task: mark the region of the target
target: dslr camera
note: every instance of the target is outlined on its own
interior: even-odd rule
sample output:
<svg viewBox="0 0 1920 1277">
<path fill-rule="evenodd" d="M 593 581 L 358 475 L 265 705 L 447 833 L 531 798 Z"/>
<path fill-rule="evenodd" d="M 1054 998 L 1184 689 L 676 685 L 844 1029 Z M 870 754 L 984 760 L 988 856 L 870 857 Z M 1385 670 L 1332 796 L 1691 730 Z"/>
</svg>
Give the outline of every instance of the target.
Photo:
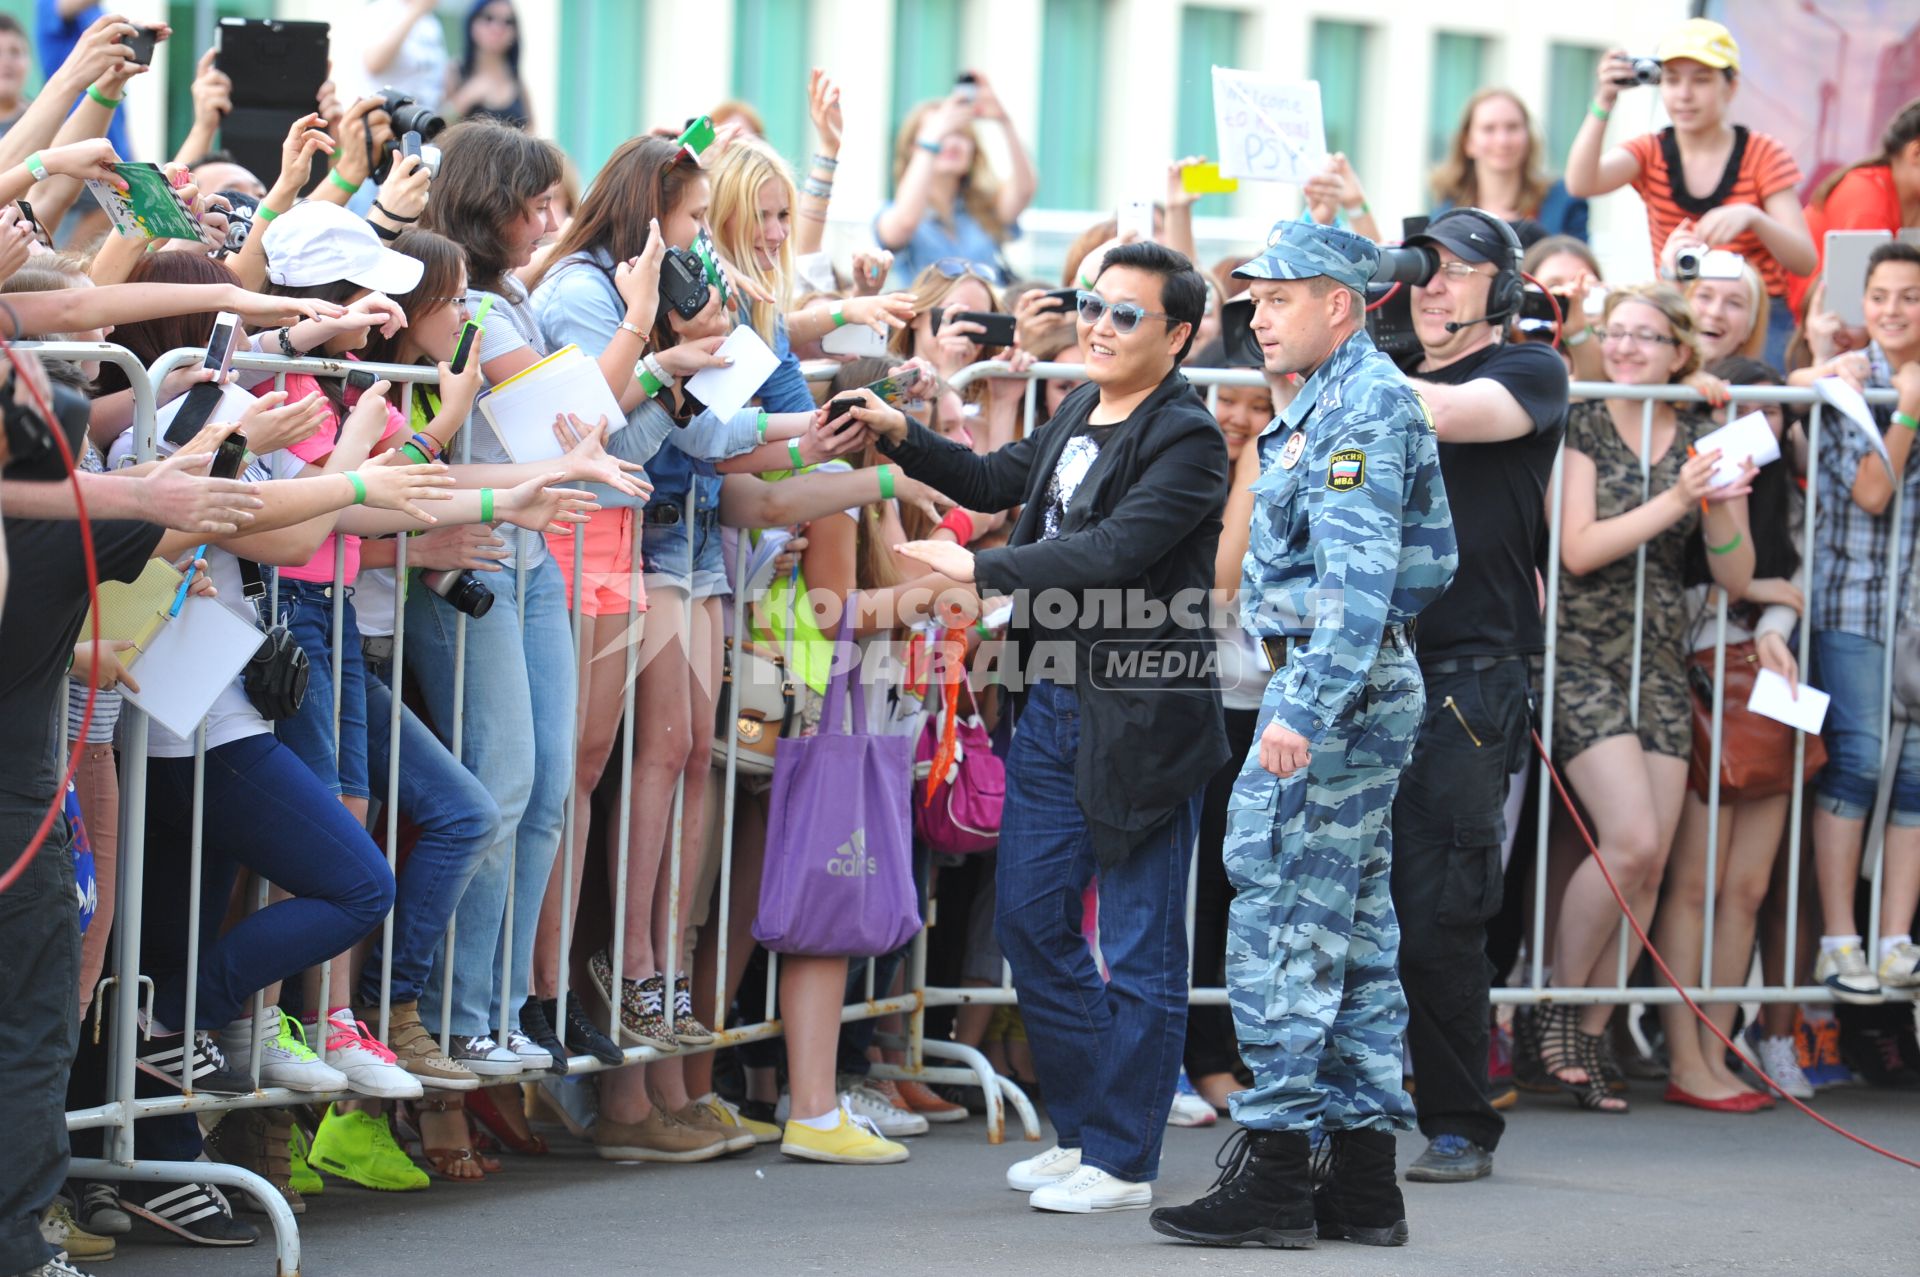
<svg viewBox="0 0 1920 1277">
<path fill-rule="evenodd" d="M 693 320 L 705 307 L 709 299 L 709 283 L 703 263 L 693 252 L 671 245 L 665 251 L 661 265 L 659 291 L 660 304 L 659 317 L 664 319 L 669 309 L 685 321 Z"/>
<path fill-rule="evenodd" d="M 454 570 L 425 571 L 421 573 L 421 582 L 444 598 L 457 610 L 475 619 L 483 618 L 494 604 L 495 596 L 473 570 Z"/>
<path fill-rule="evenodd" d="M 377 166 L 372 173 L 372 180 L 377 183 L 384 182 L 401 153 L 400 137 L 414 132 L 424 141 L 431 141 L 448 128 L 446 119 L 411 96 L 391 87 L 384 87 L 381 92 L 381 108 L 389 117 L 392 136 L 386 143 Z"/>
</svg>

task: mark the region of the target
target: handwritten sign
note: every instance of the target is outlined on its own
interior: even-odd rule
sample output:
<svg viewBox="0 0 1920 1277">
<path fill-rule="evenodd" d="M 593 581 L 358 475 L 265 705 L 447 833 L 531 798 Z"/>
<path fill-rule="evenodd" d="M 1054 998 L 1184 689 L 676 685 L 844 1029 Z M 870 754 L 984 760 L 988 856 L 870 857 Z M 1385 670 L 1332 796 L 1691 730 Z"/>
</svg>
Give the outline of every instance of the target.
<svg viewBox="0 0 1920 1277">
<path fill-rule="evenodd" d="M 1223 177 L 1302 184 L 1325 168 L 1328 159 L 1318 81 L 1279 82 L 1266 79 L 1254 72 L 1216 66 L 1212 68 L 1218 151 Z"/>
</svg>

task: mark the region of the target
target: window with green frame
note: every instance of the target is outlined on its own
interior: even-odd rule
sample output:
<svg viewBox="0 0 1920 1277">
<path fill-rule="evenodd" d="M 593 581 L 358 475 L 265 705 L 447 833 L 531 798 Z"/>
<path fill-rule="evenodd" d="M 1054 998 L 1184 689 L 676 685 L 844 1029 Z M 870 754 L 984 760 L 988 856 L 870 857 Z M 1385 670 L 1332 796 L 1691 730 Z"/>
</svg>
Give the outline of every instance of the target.
<svg viewBox="0 0 1920 1277">
<path fill-rule="evenodd" d="M 1371 52 L 1372 28 L 1362 24 L 1317 19 L 1312 23 L 1308 74 L 1320 84 L 1323 117 L 1328 151 L 1346 154 L 1357 173 L 1367 172 L 1363 142 L 1367 120 L 1365 84 L 1368 60 Z"/>
<path fill-rule="evenodd" d="M 1211 70 L 1212 66 L 1237 66 L 1243 45 L 1244 17 L 1242 11 L 1191 5 L 1182 11 L 1179 53 L 1179 72 L 1175 156 L 1208 155 L 1218 159 Z"/>
<path fill-rule="evenodd" d="M 633 52 L 644 45 L 648 5 L 642 0 L 570 0 L 560 7 L 560 65 L 556 138 L 579 170 L 583 182 L 589 181 L 616 147 L 644 128 L 640 117 L 642 94 L 638 82 L 639 61 Z"/>
<path fill-rule="evenodd" d="M 1540 165 L 1546 172 L 1557 173 L 1563 168 L 1574 138 L 1585 119 L 1602 50 L 1594 47 L 1555 43 L 1550 46 L 1550 64 L 1544 133 L 1547 152 Z"/>
<path fill-rule="evenodd" d="M 767 140 L 797 168 L 803 169 L 810 148 L 811 122 L 806 104 L 810 63 L 811 0 L 734 0 L 733 95 L 755 105 L 765 122 Z"/>
<path fill-rule="evenodd" d="M 912 107 L 925 100 L 946 96 L 952 91 L 959 69 L 963 11 L 963 0 L 895 0 L 892 107 L 889 130 L 884 140 L 890 177 L 893 135 Z"/>
<path fill-rule="evenodd" d="M 1428 163 L 1437 163 L 1445 156 L 1465 105 L 1484 82 L 1484 67 L 1489 40 L 1480 36 L 1443 32 L 1435 37 L 1428 125 Z"/>
<path fill-rule="evenodd" d="M 1041 95 L 1037 162 L 1040 186 L 1034 203 L 1041 208 L 1088 209 L 1098 206 L 1100 186 L 1100 112 L 1090 106 L 1101 101 L 1108 7 L 1105 0 L 1045 0 L 1043 15 Z"/>
</svg>

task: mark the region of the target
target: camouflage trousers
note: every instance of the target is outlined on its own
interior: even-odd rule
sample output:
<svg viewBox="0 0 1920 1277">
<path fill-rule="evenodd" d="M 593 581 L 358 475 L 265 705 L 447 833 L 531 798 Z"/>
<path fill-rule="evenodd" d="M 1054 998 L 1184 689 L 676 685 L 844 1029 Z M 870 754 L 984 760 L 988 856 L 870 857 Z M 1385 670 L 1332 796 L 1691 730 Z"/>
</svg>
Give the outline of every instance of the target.
<svg viewBox="0 0 1920 1277">
<path fill-rule="evenodd" d="M 1231 1096 L 1232 1117 L 1244 1126 L 1266 1130 L 1411 1128 L 1414 1109 L 1402 1083 L 1402 1047 L 1409 1007 L 1397 974 L 1399 934 L 1390 894 L 1391 814 L 1395 790 L 1422 721 L 1425 687 L 1411 651 L 1383 646 L 1354 709 L 1313 743 L 1309 767 L 1282 780 L 1260 766 L 1257 737 L 1230 800 L 1224 864 L 1236 893 L 1229 913 L 1227 984 L 1242 1058 L 1254 1075 L 1254 1087 Z M 1262 733 L 1276 710 L 1280 677 L 1275 675 L 1258 726 Z"/>
</svg>

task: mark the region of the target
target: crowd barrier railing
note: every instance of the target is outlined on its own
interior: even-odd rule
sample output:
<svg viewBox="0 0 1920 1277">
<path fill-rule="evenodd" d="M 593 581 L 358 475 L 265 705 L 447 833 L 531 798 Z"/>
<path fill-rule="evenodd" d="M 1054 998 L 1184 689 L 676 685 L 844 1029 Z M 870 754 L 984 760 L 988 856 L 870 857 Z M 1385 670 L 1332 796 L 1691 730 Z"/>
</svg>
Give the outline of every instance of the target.
<svg viewBox="0 0 1920 1277">
<path fill-rule="evenodd" d="M 207 1182 L 244 1190 L 263 1203 L 275 1232 L 280 1273 L 298 1273 L 301 1247 L 294 1219 L 277 1192 L 252 1172 L 214 1162 L 166 1163 L 136 1157 L 135 1124 L 140 1117 L 326 1101 L 349 1095 L 312 1096 L 275 1088 L 233 1098 L 187 1092 L 167 1098 L 136 1098 L 134 1082 L 141 974 L 139 968 L 145 840 L 148 721 L 129 703 L 123 714 L 121 745 L 122 818 L 112 974 L 102 987 L 110 988 L 110 1095 L 106 1103 L 68 1113 L 69 1129 L 103 1128 L 108 1132 L 107 1155 L 101 1159 L 76 1159 L 73 1174 L 85 1178 Z M 930 1007 L 1017 1002 L 1009 975 L 999 988 L 929 987 L 927 980 L 927 926 L 911 942 L 902 993 L 874 988 L 874 962 L 867 962 L 865 996 L 843 1007 L 843 1022 L 904 1014 L 907 1020 L 905 1065 L 875 1065 L 874 1075 L 980 1086 L 987 1100 L 989 1139 L 1000 1142 L 1008 1107 L 1019 1118 L 1025 1138 L 1038 1140 L 1040 1128 L 1031 1103 L 974 1048 L 925 1036 L 925 1013 Z M 705 1048 L 682 1048 L 681 1055 L 728 1047 L 779 1035 L 783 1029 L 773 1007 L 778 968 L 770 970 L 764 1018 L 749 1024 L 728 1025 L 726 981 L 728 922 L 737 904 L 732 897 L 739 768 L 734 741 L 713 764 L 723 786 L 718 845 L 719 865 L 712 910 L 713 942 L 717 950 L 715 1043 Z M 1495 991 L 1500 1002 L 1659 1002 L 1677 999 L 1675 991 L 1628 985 L 1626 971 L 1608 988 L 1564 989 L 1546 984 L 1542 940 L 1545 933 L 1548 794 L 1542 779 L 1542 810 L 1537 836 L 1532 927 L 1529 938 L 1530 977 L 1523 986 Z M 634 709 L 640 647 L 630 640 L 623 649 L 623 730 L 617 755 L 622 788 L 617 824 L 608 839 L 615 866 L 611 964 L 622 970 L 627 864 L 631 849 L 632 785 L 636 724 Z M 148 369 L 121 347 L 86 343 L 21 344 L 49 358 L 99 358 L 123 367 L 134 389 L 136 456 L 155 456 L 155 389 L 170 372 L 198 362 L 202 353 L 188 348 L 168 353 Z M 433 368 L 243 354 L 233 361 L 237 372 L 270 376 L 282 388 L 289 374 L 338 379 L 355 369 L 395 382 L 397 407 L 408 416 L 417 386 L 437 379 Z M 1551 519 L 1551 562 L 1546 577 L 1547 633 L 1539 714 L 1542 734 L 1551 741 L 1553 674 L 1557 642 L 1554 608 L 1559 578 L 1559 525 Z M 686 847 L 684 779 L 674 786 L 668 850 L 669 913 L 678 922 L 685 918 L 681 885 L 686 856 L 703 854 L 703 847 Z M 1698 398 L 1680 387 L 1621 387 L 1576 382 L 1574 393 L 1581 397 L 1608 396 L 1643 400 L 1643 485 L 1648 482 L 1645 440 L 1650 436 L 1654 401 Z M 1827 991 L 1817 986 L 1711 988 L 1703 972 L 1701 987 L 1688 989 L 1698 999 L 1717 1001 L 1826 1001 Z M 1736 387 L 1735 402 L 1811 405 L 1808 456 L 1818 458 L 1822 413 L 1811 391 Z M 467 617 L 455 620 L 454 707 L 447 734 L 450 751 L 461 757 L 467 667 L 465 637 Z M 1004 364 L 987 362 L 962 370 L 952 381 L 960 388 L 981 377 L 1078 378 L 1077 365 L 1039 364 L 1017 375 Z M 498 1028 L 505 1035 L 528 977 L 513 970 L 509 945 L 499 975 Z M 1792 916 L 1798 916 L 1802 785 L 1795 785 L 1790 833 L 1789 889 Z M 1257 371 L 1190 368 L 1188 378 L 1201 386 L 1265 384 Z M 390 868 L 397 866 L 400 844 L 398 805 L 389 802 L 376 826 Z M 387 793 L 398 793 L 400 758 L 400 698 L 396 695 L 388 724 L 390 754 Z M 571 953 L 574 896 L 571 871 L 561 874 L 561 955 Z M 569 794 L 559 853 L 569 857 L 581 819 L 569 758 Z M 587 659 L 584 591 L 575 591 L 570 620 L 576 660 Z M 392 664 L 396 689 L 405 672 L 405 607 L 395 607 Z M 686 946 L 682 941 L 665 946 L 661 954 L 667 987 L 671 989 Z M 381 970 L 378 1036 L 385 1038 L 389 1023 L 391 971 Z M 191 1000 L 200 961 L 197 927 L 189 930 L 186 984 Z M 629 633 L 635 630 L 641 557 L 636 543 L 628 613 Z M 1816 493 L 1811 487 L 1806 498 L 1804 555 L 1811 561 Z M 333 638 L 336 649 L 344 636 L 344 589 L 334 589 Z M 1223 988 L 1197 988 L 1191 998 L 1198 1005 L 1224 1005 L 1228 996 Z M 662 1058 L 650 1048 L 627 1047 L 618 1068 Z M 539 908 L 539 900 L 515 902 L 509 873 L 506 929 L 510 935 L 514 908 Z M 590 1073 L 609 1066 L 581 1055 L 570 1060 L 570 1073 Z M 407 537 L 397 537 L 395 578 L 406 579 Z M 564 1007 L 571 964 L 563 959 L 557 966 L 557 993 Z M 205 801 L 198 782 L 204 767 L 204 729 L 196 762 L 195 811 Z M 727 683 L 728 722 L 738 716 L 740 690 L 737 682 Z M 746 599 L 734 597 L 734 633 L 746 632 Z M 198 879 L 202 850 L 196 823 L 189 871 Z M 1031 386 L 1025 398 L 1026 427 L 1033 428 L 1037 397 Z M 391 962 L 392 914 L 383 923 L 382 952 Z M 334 586 L 345 586 L 343 546 L 336 549 Z M 575 581 L 583 565 L 583 543 L 573 538 Z M 1804 625 L 1799 639 L 1802 668 L 1806 667 L 1810 639 Z M 937 899 L 923 901 L 928 927 L 937 922 Z M 451 1034 L 448 1011 L 437 1029 L 444 1049 Z M 1724 598 L 1718 616 L 1720 659 L 1724 660 Z M 261 1044 L 256 1037 L 251 1073 L 258 1084 Z M 322 1005 L 327 1006 L 332 964 L 322 975 Z M 1721 808 L 1716 784 L 1708 802 L 1715 823 Z M 341 709 L 335 681 L 334 728 L 337 747 Z M 1706 953 L 1712 953 L 1712 907 L 1709 893 Z M 1709 882 L 1718 838 L 1709 833 Z M 265 882 L 259 883 L 252 907 L 266 903 Z M 1787 971 L 1796 971 L 1791 928 Z M 1876 866 L 1873 891 L 1878 904 L 1881 870 Z M 747 549 L 743 537 L 739 561 L 743 580 Z M 469 458 L 463 431 L 457 461 Z M 523 624 L 526 590 L 516 590 Z M 513 569 L 525 585 L 525 557 Z M 1715 758 L 1719 749 L 1719 717 L 1716 705 Z M 1644 583 L 1644 551 L 1635 575 Z M 264 1000 L 256 994 L 256 1021 Z M 1883 675 L 1890 687 L 1891 658 Z M 1188 901 L 1190 944 L 1193 905 Z"/>
<path fill-rule="evenodd" d="M 1492 991 L 1496 1004 L 1676 1004 L 1682 996 L 1675 988 L 1631 984 L 1626 960 L 1629 925 L 1620 917 L 1619 962 L 1614 983 L 1600 988 L 1550 985 L 1547 970 L 1549 829 L 1557 799 L 1544 768 L 1539 771 L 1531 911 L 1525 943 L 1525 981 Z M 1803 954 L 1800 942 L 1802 851 L 1806 795 L 1804 734 L 1795 733 L 1794 776 L 1786 834 L 1786 915 L 1785 984 L 1713 987 L 1710 967 L 1716 934 L 1715 891 L 1706 892 L 1701 978 L 1685 992 L 1699 1003 L 1827 1003 L 1833 998 L 1826 986 L 1795 981 Z M 1534 686 L 1537 729 L 1551 752 L 1554 735 L 1554 682 L 1559 650 L 1558 601 L 1561 578 L 1562 456 L 1557 454 L 1553 470 L 1548 562 L 1544 577 L 1545 643 Z M 1720 829 L 1724 816 L 1719 767 L 1723 748 L 1727 605 L 1725 592 L 1716 589 L 1713 618 L 1715 678 L 1709 781 L 1706 882 L 1720 882 Z M 1650 450 L 1656 403 L 1704 403 L 1704 397 L 1688 386 L 1644 386 L 1575 381 L 1569 388 L 1572 400 L 1627 400 L 1641 403 L 1640 464 L 1643 501 L 1651 492 Z M 1807 472 L 1817 474 L 1823 429 L 1856 429 L 1809 388 L 1732 386 L 1730 411 L 1774 404 L 1807 410 Z M 1038 363 L 1019 373 L 1004 361 L 987 361 L 964 368 L 949 380 L 958 391 L 983 378 L 1027 380 L 1023 429 L 1031 432 L 1037 420 L 1033 384 L 1051 379 L 1083 380 L 1084 368 L 1076 364 Z M 1635 553 L 1635 627 L 1631 673 L 1632 715 L 1637 723 L 1645 622 L 1646 546 Z M 999 988 L 927 988 L 928 1006 L 1017 1002 L 1009 972 Z M 1861 863 L 1871 865 L 1872 934 L 1867 935 L 1868 952 L 1876 951 L 1885 864 L 1880 852 L 1884 821 L 1872 822 Z M 1814 599 L 1820 565 L 1814 550 L 1819 485 L 1810 479 L 1806 487 L 1800 555 L 1807 574 L 1805 600 Z M 1216 405 L 1218 386 L 1262 387 L 1268 384 L 1259 369 L 1183 369 L 1188 381 L 1207 390 L 1210 407 Z M 1893 644 L 1888 641 L 1881 673 L 1882 740 L 1892 728 Z M 1796 658 L 1804 681 L 1811 667 L 1811 626 L 1804 614 L 1798 629 Z M 1884 634 L 1893 635 L 1902 600 L 1898 588 L 1887 591 Z M 1190 998 L 1195 1005 L 1226 1005 L 1225 988 L 1194 988 Z M 1900 581 L 1900 537 L 1889 537 L 1888 580 Z M 1885 389 L 1866 392 L 1869 404 L 1892 405 L 1896 393 Z M 1888 513 L 1897 528 L 1902 514 L 1899 483 Z M 1189 889 L 1189 933 L 1192 937 L 1192 893 Z"/>
</svg>

